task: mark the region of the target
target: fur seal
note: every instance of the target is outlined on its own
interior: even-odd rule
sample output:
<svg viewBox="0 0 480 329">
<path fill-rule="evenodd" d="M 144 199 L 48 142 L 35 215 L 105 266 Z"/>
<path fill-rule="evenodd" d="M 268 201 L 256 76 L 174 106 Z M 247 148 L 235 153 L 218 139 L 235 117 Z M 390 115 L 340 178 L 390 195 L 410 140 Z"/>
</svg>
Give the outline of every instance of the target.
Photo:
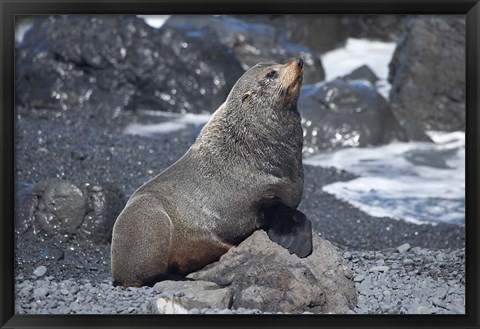
<svg viewBox="0 0 480 329">
<path fill-rule="evenodd" d="M 127 286 L 139 286 L 168 274 L 185 275 L 219 259 L 222 254 L 260 228 L 265 229 L 271 239 L 302 258 L 308 256 L 312 250 L 312 234 L 311 223 L 304 214 L 296 209 L 301 200 L 304 180 L 302 160 L 303 133 L 297 103 L 303 76 L 303 59 L 296 58 L 283 65 L 272 63 L 259 63 L 243 74 L 233 87 L 226 100 L 214 113 L 209 121 L 202 129 L 195 142 L 179 160 L 134 192 L 114 224 L 111 248 L 112 274 L 116 284 Z"/>
</svg>

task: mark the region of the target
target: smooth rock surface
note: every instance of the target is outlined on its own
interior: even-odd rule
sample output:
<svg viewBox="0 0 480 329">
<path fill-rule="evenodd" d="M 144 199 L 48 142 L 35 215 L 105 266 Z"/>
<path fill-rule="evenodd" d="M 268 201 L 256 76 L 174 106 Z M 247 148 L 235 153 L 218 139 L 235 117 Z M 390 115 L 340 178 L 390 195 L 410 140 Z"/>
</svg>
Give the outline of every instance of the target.
<svg viewBox="0 0 480 329">
<path fill-rule="evenodd" d="M 48 179 L 33 185 L 18 185 L 22 189 L 16 193 L 16 232 L 22 234 L 31 229 L 32 233 L 41 239 L 51 239 L 57 242 L 63 242 L 76 235 L 96 243 L 104 243 L 110 241 L 114 222 L 124 205 L 124 196 L 119 190 L 109 186 L 105 188 L 87 183 L 81 186 L 62 179 Z M 43 257 L 50 259 L 61 260 L 64 256 L 63 251 L 57 247 L 50 246 L 43 251 Z"/>
<path fill-rule="evenodd" d="M 47 271 L 47 267 L 43 266 L 41 266 L 37 267 L 33 272 L 33 275 L 37 277 L 41 277 L 45 275 Z"/>
<path fill-rule="evenodd" d="M 343 259 L 337 248 L 315 234 L 313 238 L 314 250 L 310 256 L 302 259 L 294 255 L 290 255 L 286 249 L 271 241 L 263 229 L 254 233 L 237 247 L 232 248 L 215 263 L 208 265 L 203 269 L 187 276 L 191 279 L 212 281 L 222 286 L 228 286 L 233 292 L 233 310 L 242 307 L 274 312 L 302 313 L 306 311 L 317 313 L 345 313 L 356 305 L 356 294 L 353 282 L 345 276 L 350 267 Z"/>
<path fill-rule="evenodd" d="M 395 139 L 402 141 L 409 140 L 409 136 L 400 126 L 389 105 L 369 82 L 356 81 L 348 81 L 340 79 L 314 85 L 306 85 L 302 87 L 302 92 L 298 102 L 302 117 L 302 126 L 304 130 L 304 149 L 311 153 L 319 150 L 346 147 L 362 147 L 370 145 L 379 145 L 387 143 Z"/>
<path fill-rule="evenodd" d="M 400 245 L 402 246 L 397 247 L 397 251 L 400 253 L 403 253 L 409 250 L 410 250 L 411 247 L 410 244 L 406 243 L 404 244 Z"/>
</svg>

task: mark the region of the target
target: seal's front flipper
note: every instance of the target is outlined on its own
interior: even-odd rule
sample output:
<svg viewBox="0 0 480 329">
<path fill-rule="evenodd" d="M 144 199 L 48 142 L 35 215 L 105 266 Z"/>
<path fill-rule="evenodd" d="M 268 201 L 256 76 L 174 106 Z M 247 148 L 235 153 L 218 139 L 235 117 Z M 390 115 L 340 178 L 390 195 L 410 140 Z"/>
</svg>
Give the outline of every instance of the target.
<svg viewBox="0 0 480 329">
<path fill-rule="evenodd" d="M 290 209 L 286 209 L 283 207 L 275 207 L 265 211 L 265 215 L 267 222 L 266 231 L 271 240 L 289 250 L 290 254 L 294 253 L 301 258 L 305 257 L 311 254 L 313 248 L 312 245 L 312 226 L 310 221 L 301 211 Z"/>
</svg>

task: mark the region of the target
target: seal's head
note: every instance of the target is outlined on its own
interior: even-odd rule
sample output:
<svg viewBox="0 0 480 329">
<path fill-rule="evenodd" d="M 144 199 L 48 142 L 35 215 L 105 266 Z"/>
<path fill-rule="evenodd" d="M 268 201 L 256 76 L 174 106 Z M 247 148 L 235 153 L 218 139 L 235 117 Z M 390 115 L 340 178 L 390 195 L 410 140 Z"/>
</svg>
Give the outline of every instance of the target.
<svg viewBox="0 0 480 329">
<path fill-rule="evenodd" d="M 227 103 L 231 106 L 238 109 L 241 108 L 246 110 L 250 109 L 267 108 L 274 110 L 296 110 L 296 105 L 300 90 L 301 84 L 303 79 L 304 65 L 302 58 L 295 58 L 285 64 L 267 63 L 259 63 L 247 71 L 236 83 L 227 99 Z"/>
<path fill-rule="evenodd" d="M 303 77 L 304 67 L 302 58 L 296 58 L 284 64 L 268 63 L 259 63 L 243 74 L 233 87 L 225 102 L 214 113 L 208 123 L 204 126 L 191 150 L 201 155 L 209 154 L 208 159 L 221 158 L 224 166 L 227 159 L 231 159 L 230 167 L 239 162 L 245 161 L 260 171 L 274 175 L 296 177 L 301 170 L 303 139 L 300 114 L 297 110 L 297 102 Z M 204 166 L 204 171 L 211 170 L 211 163 Z"/>
</svg>

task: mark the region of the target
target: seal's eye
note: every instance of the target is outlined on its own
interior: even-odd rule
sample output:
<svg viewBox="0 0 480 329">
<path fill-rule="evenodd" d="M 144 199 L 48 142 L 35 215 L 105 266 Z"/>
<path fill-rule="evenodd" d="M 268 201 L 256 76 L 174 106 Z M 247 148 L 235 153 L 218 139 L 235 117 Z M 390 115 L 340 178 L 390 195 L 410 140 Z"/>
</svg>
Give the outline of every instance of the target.
<svg viewBox="0 0 480 329">
<path fill-rule="evenodd" d="M 278 72 L 274 70 L 270 71 L 270 72 L 266 74 L 266 78 L 270 79 L 274 79 L 277 78 L 278 74 Z"/>
</svg>

